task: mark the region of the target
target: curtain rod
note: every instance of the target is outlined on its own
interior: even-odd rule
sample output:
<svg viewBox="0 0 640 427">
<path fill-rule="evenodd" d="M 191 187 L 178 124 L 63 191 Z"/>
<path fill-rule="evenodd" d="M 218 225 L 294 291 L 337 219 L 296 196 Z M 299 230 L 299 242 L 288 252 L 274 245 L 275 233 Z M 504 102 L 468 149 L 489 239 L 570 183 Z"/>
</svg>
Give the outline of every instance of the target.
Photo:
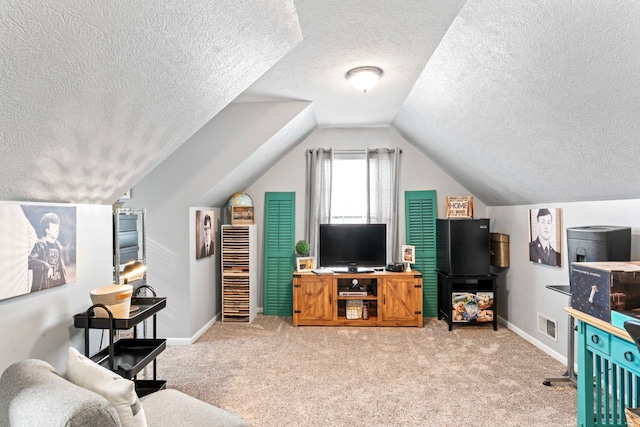
<svg viewBox="0 0 640 427">
<path fill-rule="evenodd" d="M 334 153 L 345 154 L 358 154 L 365 153 L 368 151 L 375 151 L 379 152 L 380 150 L 384 150 L 385 148 L 381 148 L 377 149 L 333 149 Z M 394 151 L 394 149 L 392 148 L 386 148 L 387 152 L 388 151 Z M 313 152 L 313 149 L 309 149 L 308 152 Z M 402 153 L 402 149 L 399 149 L 399 152 Z"/>
</svg>

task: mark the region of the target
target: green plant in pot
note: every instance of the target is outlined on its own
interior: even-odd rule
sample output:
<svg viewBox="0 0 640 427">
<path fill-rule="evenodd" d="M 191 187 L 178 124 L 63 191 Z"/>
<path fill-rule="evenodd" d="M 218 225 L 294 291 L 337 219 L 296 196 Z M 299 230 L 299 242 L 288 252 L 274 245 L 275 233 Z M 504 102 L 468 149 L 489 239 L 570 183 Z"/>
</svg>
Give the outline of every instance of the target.
<svg viewBox="0 0 640 427">
<path fill-rule="evenodd" d="M 310 249 L 309 243 L 305 240 L 300 240 L 296 243 L 295 248 L 296 254 L 299 256 L 305 257 L 309 255 Z"/>
</svg>

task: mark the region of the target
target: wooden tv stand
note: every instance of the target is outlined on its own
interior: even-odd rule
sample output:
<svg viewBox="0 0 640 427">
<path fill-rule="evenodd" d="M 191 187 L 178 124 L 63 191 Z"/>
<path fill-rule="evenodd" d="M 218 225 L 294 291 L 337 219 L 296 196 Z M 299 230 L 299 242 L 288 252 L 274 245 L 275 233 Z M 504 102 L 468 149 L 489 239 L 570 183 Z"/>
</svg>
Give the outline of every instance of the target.
<svg viewBox="0 0 640 427">
<path fill-rule="evenodd" d="M 384 271 L 369 273 L 350 273 L 316 274 L 312 272 L 293 273 L 293 326 L 308 325 L 339 326 L 423 326 L 422 301 L 422 275 L 417 271 L 408 272 L 394 272 Z M 364 311 L 361 306 L 366 303 L 368 307 L 368 319 L 357 316 Z M 342 292 L 366 292 L 366 295 L 341 295 Z M 354 278 L 359 283 L 352 287 Z"/>
</svg>

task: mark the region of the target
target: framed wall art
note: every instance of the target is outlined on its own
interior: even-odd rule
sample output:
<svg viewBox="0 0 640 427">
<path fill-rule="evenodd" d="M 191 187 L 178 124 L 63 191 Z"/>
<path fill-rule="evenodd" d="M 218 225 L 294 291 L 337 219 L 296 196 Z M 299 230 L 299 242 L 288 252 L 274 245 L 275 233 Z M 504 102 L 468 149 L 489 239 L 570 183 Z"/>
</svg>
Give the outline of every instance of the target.
<svg viewBox="0 0 640 427">
<path fill-rule="evenodd" d="M 195 223 L 196 237 L 196 259 L 199 259 L 211 257 L 215 252 L 215 244 L 213 224 L 215 223 L 214 210 L 197 210 L 196 213 Z"/>
<path fill-rule="evenodd" d="M 0 203 L 0 253 L 0 300 L 76 282 L 76 241 L 77 219 L 76 206 L 56 204 L 12 203 Z"/>
<path fill-rule="evenodd" d="M 562 222 L 561 209 L 556 208 L 529 209 L 529 260 L 532 262 L 557 267 L 561 267 L 562 253 L 561 245 L 562 239 Z"/>
</svg>

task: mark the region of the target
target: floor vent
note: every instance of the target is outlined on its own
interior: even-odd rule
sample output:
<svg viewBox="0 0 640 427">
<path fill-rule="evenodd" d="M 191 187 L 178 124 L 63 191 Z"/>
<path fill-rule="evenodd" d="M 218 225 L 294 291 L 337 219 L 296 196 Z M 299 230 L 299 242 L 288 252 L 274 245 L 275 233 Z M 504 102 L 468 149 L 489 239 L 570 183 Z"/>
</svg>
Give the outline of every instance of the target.
<svg viewBox="0 0 640 427">
<path fill-rule="evenodd" d="M 538 330 L 539 332 L 557 342 L 558 341 L 557 336 L 557 321 L 550 319 L 544 315 L 538 312 Z"/>
</svg>

